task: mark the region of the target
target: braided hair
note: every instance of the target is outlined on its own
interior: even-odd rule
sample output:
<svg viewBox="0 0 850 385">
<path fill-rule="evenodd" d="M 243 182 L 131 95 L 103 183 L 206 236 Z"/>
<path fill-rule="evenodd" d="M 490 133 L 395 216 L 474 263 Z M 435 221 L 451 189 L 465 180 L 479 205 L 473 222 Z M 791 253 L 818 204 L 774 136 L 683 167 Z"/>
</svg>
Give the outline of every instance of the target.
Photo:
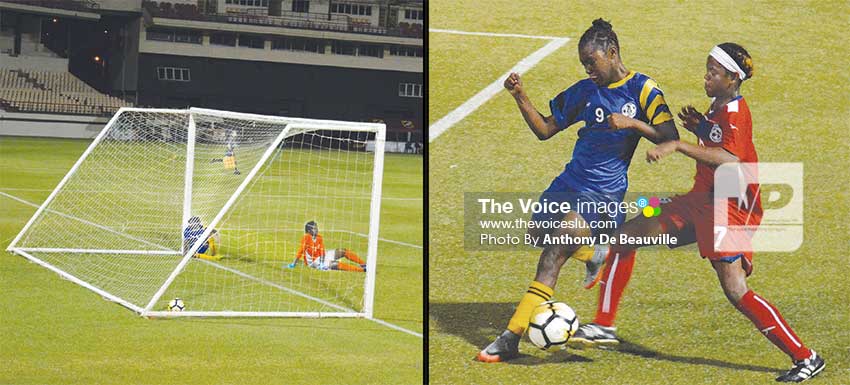
<svg viewBox="0 0 850 385">
<path fill-rule="evenodd" d="M 617 48 L 618 55 L 619 55 L 620 49 L 617 36 L 613 29 L 611 23 L 600 18 L 598 18 L 592 22 L 592 26 L 583 33 L 578 44 L 579 50 L 586 45 L 590 44 L 595 48 L 599 50 L 606 51 L 612 46 Z"/>
<path fill-rule="evenodd" d="M 717 46 L 727 53 L 746 74 L 746 79 L 749 79 L 753 76 L 754 68 L 751 56 L 743 47 L 735 43 L 728 42 L 717 45 Z M 736 79 L 738 74 L 733 74 Z"/>
</svg>

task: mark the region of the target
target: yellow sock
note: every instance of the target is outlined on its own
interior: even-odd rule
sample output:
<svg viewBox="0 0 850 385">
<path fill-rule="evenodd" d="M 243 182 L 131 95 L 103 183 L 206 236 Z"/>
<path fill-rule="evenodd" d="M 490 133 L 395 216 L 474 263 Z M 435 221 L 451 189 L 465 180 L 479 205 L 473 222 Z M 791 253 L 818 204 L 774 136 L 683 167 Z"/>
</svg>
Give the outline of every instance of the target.
<svg viewBox="0 0 850 385">
<path fill-rule="evenodd" d="M 213 256 L 206 254 L 201 253 L 197 253 L 195 256 L 198 258 L 211 261 L 219 261 L 221 258 L 221 256 Z"/>
<path fill-rule="evenodd" d="M 571 257 L 572 258 L 585 263 L 589 262 L 592 258 L 594 253 L 594 247 L 583 245 L 573 253 Z"/>
<path fill-rule="evenodd" d="M 217 253 L 217 246 L 215 242 L 214 238 L 210 237 L 208 240 L 210 255 L 216 255 Z"/>
<path fill-rule="evenodd" d="M 510 320 L 507 329 L 518 335 L 522 335 L 528 326 L 532 310 L 543 302 L 550 300 L 554 292 L 553 289 L 537 281 L 533 281 L 529 287 L 526 293 L 522 298 L 514 314 Z"/>
</svg>

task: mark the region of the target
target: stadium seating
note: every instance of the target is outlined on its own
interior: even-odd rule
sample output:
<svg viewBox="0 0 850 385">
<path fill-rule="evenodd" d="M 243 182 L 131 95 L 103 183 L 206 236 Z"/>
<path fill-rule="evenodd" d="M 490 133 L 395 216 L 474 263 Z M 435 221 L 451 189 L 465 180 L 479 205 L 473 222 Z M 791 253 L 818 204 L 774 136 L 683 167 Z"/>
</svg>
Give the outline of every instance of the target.
<svg viewBox="0 0 850 385">
<path fill-rule="evenodd" d="M 121 99 L 101 93 L 68 72 L 40 71 L 0 69 L 0 107 L 11 111 L 93 115 L 110 115 L 121 107 L 133 105 Z"/>
</svg>

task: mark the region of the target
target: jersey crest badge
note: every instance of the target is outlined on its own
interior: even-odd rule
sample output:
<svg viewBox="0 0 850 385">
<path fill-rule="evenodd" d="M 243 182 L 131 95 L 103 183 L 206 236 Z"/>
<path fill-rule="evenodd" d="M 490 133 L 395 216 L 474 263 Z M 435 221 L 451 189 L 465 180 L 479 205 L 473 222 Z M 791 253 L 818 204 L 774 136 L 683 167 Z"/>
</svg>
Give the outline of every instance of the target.
<svg viewBox="0 0 850 385">
<path fill-rule="evenodd" d="M 709 134 L 709 139 L 716 143 L 720 143 L 722 140 L 722 131 L 719 125 L 718 124 L 714 124 Z"/>
<path fill-rule="evenodd" d="M 637 110 L 635 104 L 631 102 L 626 103 L 622 106 L 621 111 L 622 114 L 631 118 L 634 118 L 636 114 Z"/>
</svg>

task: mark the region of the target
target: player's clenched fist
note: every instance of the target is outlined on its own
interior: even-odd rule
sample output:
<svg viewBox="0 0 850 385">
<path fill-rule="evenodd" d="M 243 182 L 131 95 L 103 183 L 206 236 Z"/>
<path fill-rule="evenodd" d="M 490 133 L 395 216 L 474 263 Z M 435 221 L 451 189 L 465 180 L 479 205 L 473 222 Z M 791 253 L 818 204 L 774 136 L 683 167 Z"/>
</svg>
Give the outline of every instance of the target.
<svg viewBox="0 0 850 385">
<path fill-rule="evenodd" d="M 613 113 L 608 116 L 607 121 L 610 129 L 616 130 L 632 128 L 634 126 L 633 119 L 629 117 L 619 113 Z"/>
<path fill-rule="evenodd" d="M 511 73 L 504 82 L 504 87 L 513 95 L 517 95 L 522 92 L 522 83 L 519 74 L 515 73 Z"/>
</svg>

